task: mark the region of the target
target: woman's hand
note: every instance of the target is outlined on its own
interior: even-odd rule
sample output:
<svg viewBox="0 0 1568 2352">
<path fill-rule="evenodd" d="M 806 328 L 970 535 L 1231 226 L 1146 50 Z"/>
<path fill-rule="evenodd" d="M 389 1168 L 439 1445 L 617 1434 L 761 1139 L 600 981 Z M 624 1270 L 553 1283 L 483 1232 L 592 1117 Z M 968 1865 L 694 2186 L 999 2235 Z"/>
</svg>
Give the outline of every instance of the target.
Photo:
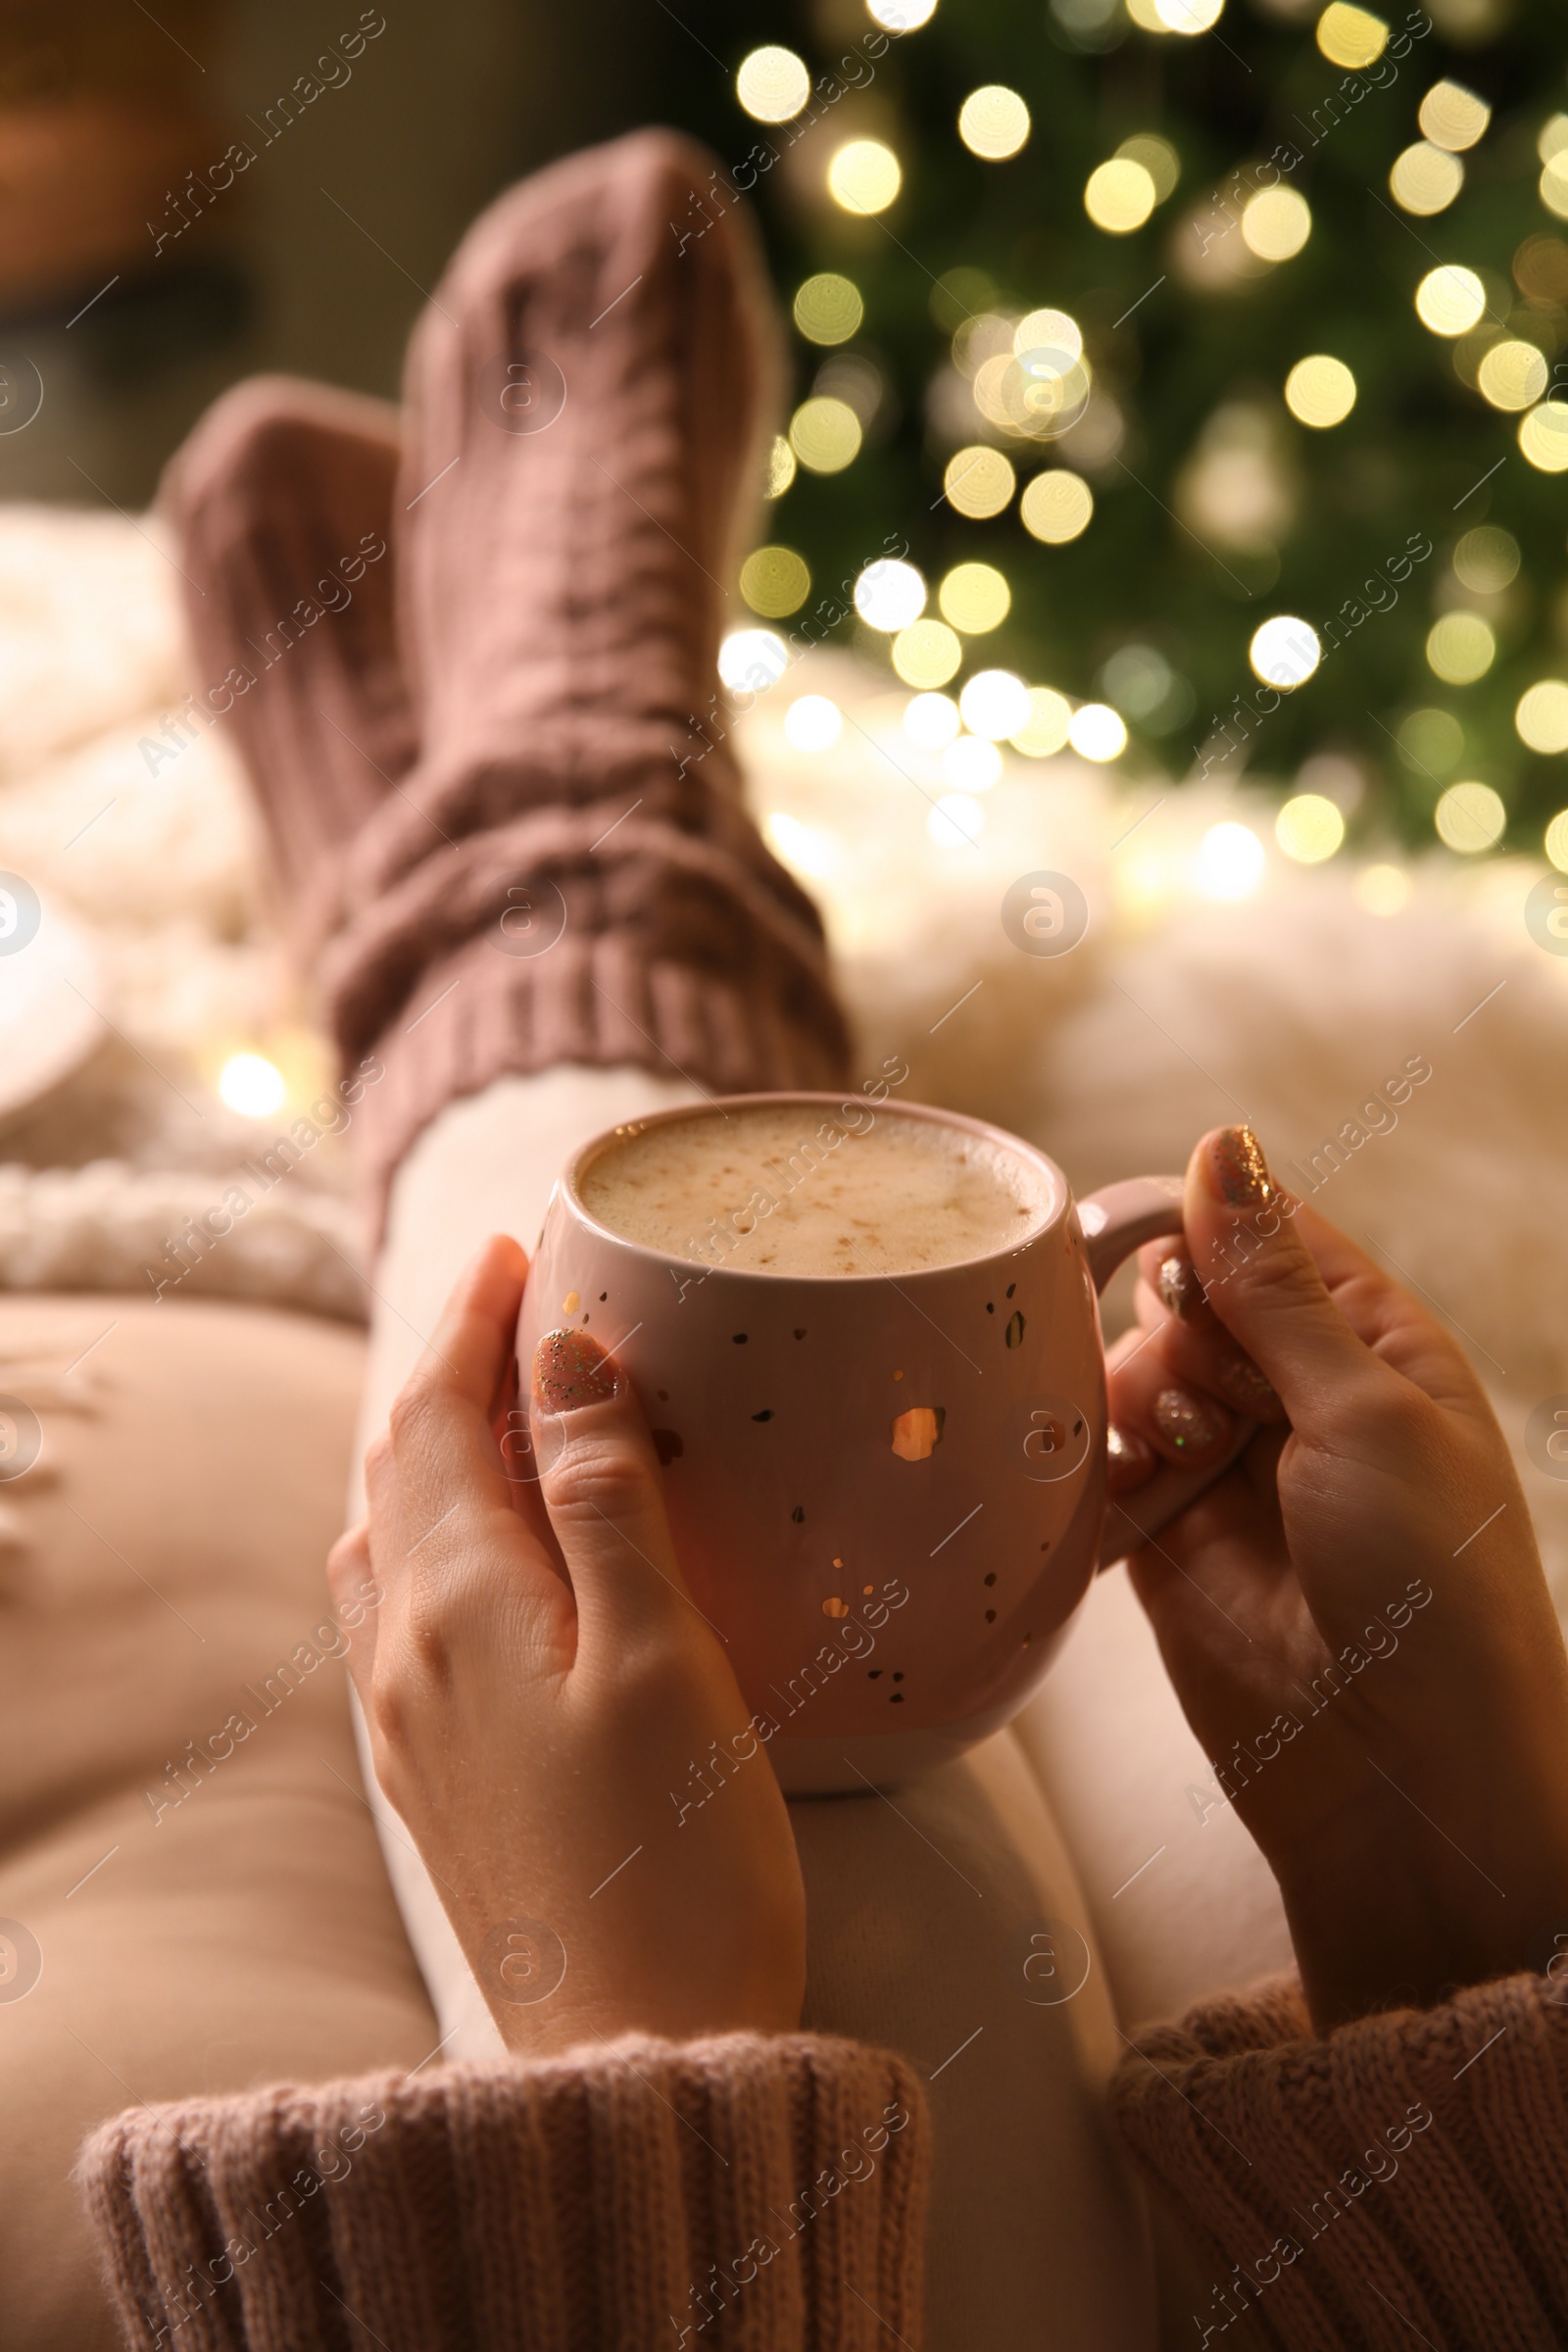
<svg viewBox="0 0 1568 2352">
<path fill-rule="evenodd" d="M 1453 1986 L 1543 1962 L 1568 1924 L 1568 1663 L 1512 1460 L 1480 1387 L 1456 1345 L 1405 1293 L 1324 1220 L 1275 1187 L 1250 1130 L 1219 1129 L 1202 1140 L 1190 1162 L 1183 1209 L 1187 1250 L 1158 1245 L 1142 1258 L 1141 1326 L 1112 1353 L 1113 1487 L 1134 1523 L 1140 1485 L 1159 1461 L 1201 1467 L 1231 1442 L 1233 1406 L 1264 1424 L 1239 1463 L 1131 1557 L 1131 1574 L 1191 1726 L 1280 1882 L 1309 2005 L 1319 2028 L 1395 2002 L 1432 2003 Z"/>
<path fill-rule="evenodd" d="M 675 2037 L 738 2030 L 788 2032 L 798 2027 L 805 1976 L 804 1891 L 785 1806 L 716 1635 L 686 1593 L 671 1545 L 652 1445 L 624 1378 L 585 1332 L 548 1334 L 536 1353 L 533 1413 L 544 1510 L 519 1516 L 495 1433 L 514 1377 L 513 1339 L 527 1264 L 514 1242 L 493 1238 L 458 1286 L 434 1342 L 367 1457 L 368 1519 L 340 1540 L 328 1565 L 335 1597 L 349 1596 L 370 1571 L 382 1596 L 348 1653 L 381 1786 L 416 1840 L 509 2045 L 535 2053 L 634 2029 Z"/>
</svg>

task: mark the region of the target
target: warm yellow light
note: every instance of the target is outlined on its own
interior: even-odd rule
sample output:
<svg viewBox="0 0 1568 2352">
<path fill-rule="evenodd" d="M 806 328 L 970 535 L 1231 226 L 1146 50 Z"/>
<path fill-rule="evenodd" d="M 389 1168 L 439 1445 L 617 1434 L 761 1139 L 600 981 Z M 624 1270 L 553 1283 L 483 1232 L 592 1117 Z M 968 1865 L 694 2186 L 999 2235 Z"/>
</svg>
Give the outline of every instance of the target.
<svg viewBox="0 0 1568 2352">
<path fill-rule="evenodd" d="M 962 645 L 954 630 L 939 620 L 921 619 L 898 632 L 892 647 L 893 667 L 904 683 L 916 688 L 935 688 L 948 684 L 962 664 Z"/>
<path fill-rule="evenodd" d="M 941 754 L 943 779 L 955 790 L 962 794 L 982 793 L 992 788 L 1001 777 L 1003 766 L 1002 757 L 995 742 L 972 735 L 959 734 Z"/>
<path fill-rule="evenodd" d="M 1544 167 L 1538 183 L 1540 197 L 1545 208 L 1558 218 L 1568 218 L 1568 149 L 1553 155 Z"/>
<path fill-rule="evenodd" d="M 774 435 L 767 458 L 764 496 L 769 500 L 777 499 L 786 492 L 796 478 L 797 461 L 789 442 L 783 435 Z"/>
<path fill-rule="evenodd" d="M 1073 714 L 1071 706 L 1065 697 L 1048 687 L 1031 687 L 1029 691 L 1030 715 L 1025 725 L 1009 738 L 1012 748 L 1030 758 L 1044 758 L 1060 751 L 1067 743 Z"/>
<path fill-rule="evenodd" d="M 1464 167 L 1456 155 L 1423 140 L 1403 150 L 1390 170 L 1389 185 L 1396 203 L 1406 212 L 1419 217 L 1433 217 L 1451 204 L 1463 188 Z"/>
<path fill-rule="evenodd" d="M 1244 208 L 1241 224 L 1244 242 L 1254 255 L 1268 263 L 1281 263 L 1300 251 L 1311 233 L 1312 216 L 1306 201 L 1294 189 L 1275 187 L 1255 193 Z"/>
<path fill-rule="evenodd" d="M 989 564 L 966 562 L 947 572 L 939 588 L 939 607 L 945 618 L 955 628 L 968 635 L 987 633 L 1001 624 L 1010 608 L 1010 589 L 1002 573 Z"/>
<path fill-rule="evenodd" d="M 1568 115 L 1560 112 L 1548 118 L 1542 126 L 1537 138 L 1537 152 L 1543 163 L 1548 163 L 1568 149 Z"/>
<path fill-rule="evenodd" d="M 1195 864 L 1194 880 L 1201 893 L 1218 901 L 1236 901 L 1250 895 L 1262 878 L 1267 858 L 1262 843 L 1250 827 L 1227 820 L 1210 827 L 1202 839 Z"/>
<path fill-rule="evenodd" d="M 1401 910 L 1412 895 L 1412 884 L 1406 871 L 1399 866 L 1388 863 L 1376 863 L 1359 870 L 1352 884 L 1352 894 L 1364 910 L 1381 917 L 1390 917 Z"/>
<path fill-rule="evenodd" d="M 937 0 L 867 0 L 867 12 L 875 23 L 893 32 L 904 33 L 920 28 L 930 21 L 935 12 Z"/>
<path fill-rule="evenodd" d="M 843 715 L 838 706 L 829 698 L 817 695 L 799 697 L 785 712 L 784 729 L 787 738 L 796 749 L 809 753 L 818 753 L 831 747 L 842 736 Z"/>
<path fill-rule="evenodd" d="M 928 599 L 924 577 L 916 566 L 898 559 L 879 559 L 864 567 L 856 580 L 853 599 L 859 616 L 872 628 L 891 635 L 904 631 L 918 619 Z"/>
<path fill-rule="evenodd" d="M 1547 386 L 1549 372 L 1544 355 L 1532 343 L 1509 338 L 1494 345 L 1482 359 L 1476 382 L 1485 399 L 1494 407 L 1506 412 L 1518 412 L 1540 401 Z"/>
<path fill-rule="evenodd" d="M 892 150 L 877 140 L 850 140 L 837 150 L 828 168 L 828 186 L 830 194 L 843 210 L 863 216 L 876 215 L 886 210 L 898 196 L 902 181 L 901 166 Z"/>
<path fill-rule="evenodd" d="M 1089 177 L 1084 194 L 1084 207 L 1092 222 L 1106 233 L 1119 235 L 1133 232 L 1148 220 L 1156 203 L 1156 185 L 1146 166 L 1120 155 L 1101 165 Z"/>
<path fill-rule="evenodd" d="M 1027 313 L 1012 333 L 1012 351 L 1019 360 L 1028 363 L 1031 374 L 1038 376 L 1051 371 L 1065 375 L 1083 352 L 1082 331 L 1072 316 L 1056 308 L 1043 308 Z"/>
<path fill-rule="evenodd" d="M 801 112 L 810 95 L 810 71 L 797 54 L 785 47 L 770 45 L 750 52 L 736 73 L 736 92 L 742 108 L 756 120 L 772 122 L 786 122 Z"/>
<path fill-rule="evenodd" d="M 840 863 L 840 849 L 832 836 L 803 823 L 786 811 L 776 809 L 763 818 L 762 830 L 772 850 L 788 867 L 809 880 L 827 880 Z"/>
<path fill-rule="evenodd" d="M 1016 484 L 1014 469 L 1003 453 L 982 444 L 960 449 L 949 462 L 944 474 L 945 495 L 956 512 L 972 518 L 990 518 L 1003 511 L 1009 504 Z"/>
<path fill-rule="evenodd" d="M 1020 505 L 1020 514 L 1025 526 L 1035 538 L 1050 545 L 1065 544 L 1083 533 L 1093 515 L 1094 500 L 1088 485 L 1074 472 L 1061 467 L 1049 469 L 1035 476 L 1026 487 Z"/>
<path fill-rule="evenodd" d="M 1544 831 L 1544 846 L 1548 859 L 1558 870 L 1568 872 L 1568 809 L 1563 809 L 1550 819 Z"/>
<path fill-rule="evenodd" d="M 1324 11 L 1315 29 L 1318 48 L 1331 63 L 1350 71 L 1361 71 L 1377 62 L 1389 41 L 1389 27 L 1385 23 L 1365 10 L 1336 0 Z"/>
<path fill-rule="evenodd" d="M 783 640 L 773 631 L 762 629 L 745 629 L 729 632 L 720 644 L 717 665 L 722 683 L 733 692 L 765 693 L 777 682 L 789 664 L 789 655 Z"/>
<path fill-rule="evenodd" d="M 992 84 L 975 89 L 963 102 L 958 115 L 958 134 L 970 151 L 984 160 L 1006 160 L 1020 152 L 1030 136 L 1031 121 L 1027 106 L 1019 94 L 1004 85 Z"/>
<path fill-rule="evenodd" d="M 827 396 L 810 397 L 797 409 L 789 423 L 789 441 L 800 463 L 813 472 L 827 474 L 838 472 L 851 464 L 860 449 L 862 434 L 859 419 L 846 402 Z"/>
<path fill-rule="evenodd" d="M 262 1119 L 276 1111 L 285 1100 L 286 1088 L 282 1074 L 273 1063 L 258 1054 L 246 1052 L 231 1056 L 222 1067 L 218 1084 L 220 1098 L 227 1107 L 244 1117 Z"/>
<path fill-rule="evenodd" d="M 1418 115 L 1419 126 L 1427 139 L 1439 147 L 1455 153 L 1470 148 L 1483 136 L 1491 120 L 1491 109 L 1485 101 L 1460 83 L 1446 79 L 1432 86 L 1421 102 Z"/>
<path fill-rule="evenodd" d="M 1132 161 L 1146 170 L 1153 181 L 1157 203 L 1163 203 L 1174 190 L 1180 178 L 1180 160 L 1176 150 L 1166 138 L 1152 133 L 1138 133 L 1121 142 L 1116 152 L 1118 158 Z"/>
<path fill-rule="evenodd" d="M 976 673 L 965 683 L 959 698 L 959 710 L 964 724 L 973 735 L 995 742 L 1008 739 L 1028 725 L 1031 715 L 1030 692 L 1021 679 L 1004 669 L 988 669 Z"/>
<path fill-rule="evenodd" d="M 1450 786 L 1439 800 L 1434 816 L 1435 828 L 1446 846 L 1463 855 L 1477 855 L 1494 847 L 1502 836 L 1506 825 L 1506 810 L 1499 794 L 1483 782 L 1467 781 Z"/>
<path fill-rule="evenodd" d="M 1082 706 L 1071 714 L 1067 741 L 1080 757 L 1098 763 L 1107 762 L 1119 757 L 1127 745 L 1127 729 L 1118 712 L 1104 703 L 1090 703 Z"/>
<path fill-rule="evenodd" d="M 976 844 L 984 828 L 985 814 L 981 803 L 971 795 L 951 791 L 943 795 L 927 814 L 927 833 L 938 846 L 946 849 Z"/>
<path fill-rule="evenodd" d="M 1472 270 L 1456 265 L 1444 265 L 1424 275 L 1415 293 L 1415 308 L 1422 322 L 1432 333 L 1448 338 L 1460 336 L 1476 324 L 1486 310 L 1486 297 L 1482 281 Z"/>
<path fill-rule="evenodd" d="M 1321 643 L 1314 629 L 1300 617 L 1285 614 L 1271 617 L 1257 628 L 1250 644 L 1250 662 L 1255 674 L 1266 683 L 1287 692 L 1300 686 L 1314 673 L 1321 660 Z"/>
<path fill-rule="evenodd" d="M 1553 473 L 1568 470 L 1568 406 L 1552 398 L 1543 403 L 1521 418 L 1517 436 L 1521 452 L 1532 466 L 1544 472 Z"/>
<path fill-rule="evenodd" d="M 1452 612 L 1439 619 L 1428 634 L 1425 651 L 1430 667 L 1447 683 L 1461 685 L 1473 683 L 1489 670 L 1495 657 L 1496 646 L 1494 633 L 1484 617 L 1469 612 Z"/>
<path fill-rule="evenodd" d="M 1532 750 L 1544 755 L 1555 755 L 1568 751 L 1568 682 L 1556 679 L 1544 679 L 1530 687 L 1520 699 L 1515 711 L 1516 729 L 1522 741 Z"/>
<path fill-rule="evenodd" d="M 1463 728 L 1451 712 L 1438 708 L 1426 707 L 1409 711 L 1400 723 L 1396 741 L 1406 763 L 1436 779 L 1440 773 L 1449 773 L 1458 765 L 1466 747 Z"/>
<path fill-rule="evenodd" d="M 1358 390 L 1352 371 L 1341 361 L 1329 355 L 1313 355 L 1296 364 L 1285 383 L 1285 399 L 1292 413 L 1302 424 L 1324 430 L 1341 423 L 1353 408 Z"/>
<path fill-rule="evenodd" d="M 1154 12 L 1166 29 L 1175 33 L 1195 36 L 1210 29 L 1218 22 L 1223 10 L 1224 0 L 1152 0 Z"/>
<path fill-rule="evenodd" d="M 741 567 L 739 583 L 743 597 L 754 612 L 766 618 L 780 618 L 798 611 L 810 590 L 810 572 L 803 558 L 794 550 L 780 546 L 765 546 L 752 552 Z"/>
<path fill-rule="evenodd" d="M 827 271 L 808 277 L 796 292 L 793 308 L 794 320 L 801 333 L 814 344 L 832 346 L 847 341 L 858 331 L 864 317 L 863 301 L 853 281 L 836 272 Z"/>
<path fill-rule="evenodd" d="M 913 695 L 904 710 L 902 723 L 906 736 L 921 750 L 940 753 L 959 732 L 960 720 L 957 706 L 950 696 L 937 692 L 921 692 Z"/>
<path fill-rule="evenodd" d="M 1514 535 L 1495 525 L 1481 525 L 1462 533 L 1451 558 L 1454 573 L 1465 586 L 1480 594 L 1496 594 L 1509 585 L 1519 572 L 1522 552 Z"/>
<path fill-rule="evenodd" d="M 1343 844 L 1346 831 L 1344 817 L 1335 804 L 1322 795 L 1302 793 L 1286 802 L 1277 814 L 1275 830 L 1279 846 L 1291 858 L 1303 863 L 1316 863 L 1331 858 Z"/>
</svg>

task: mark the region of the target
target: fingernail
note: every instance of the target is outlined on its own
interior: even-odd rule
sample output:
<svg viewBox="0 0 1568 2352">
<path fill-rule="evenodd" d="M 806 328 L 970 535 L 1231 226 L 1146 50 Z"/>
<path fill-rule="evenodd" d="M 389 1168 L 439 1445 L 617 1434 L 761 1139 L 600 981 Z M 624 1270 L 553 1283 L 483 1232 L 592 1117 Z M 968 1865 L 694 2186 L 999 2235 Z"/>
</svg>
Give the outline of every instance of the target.
<svg viewBox="0 0 1568 2352">
<path fill-rule="evenodd" d="M 1182 1453 L 1200 1454 L 1213 1446 L 1221 1435 L 1217 1422 L 1209 1416 L 1196 1398 L 1180 1389 L 1168 1388 L 1157 1395 L 1152 1407 L 1151 1416 L 1156 1429 L 1168 1444 Z"/>
<path fill-rule="evenodd" d="M 1162 1260 L 1158 1268 L 1156 1283 L 1157 1295 L 1169 1313 L 1181 1321 L 1189 1321 L 1204 1298 L 1203 1285 L 1190 1256 L 1183 1253 L 1173 1253 Z"/>
<path fill-rule="evenodd" d="M 545 1412 L 560 1414 L 613 1397 L 622 1392 L 623 1380 L 599 1343 L 581 1330 L 558 1329 L 545 1333 L 536 1346 L 532 1367 L 532 1395 L 535 1403 Z"/>
<path fill-rule="evenodd" d="M 1280 1396 L 1250 1358 L 1239 1356 L 1217 1365 L 1212 1380 L 1227 1403 L 1250 1419 L 1262 1422 L 1276 1422 L 1286 1417 Z"/>
<path fill-rule="evenodd" d="M 1143 1483 L 1156 1467 L 1156 1456 L 1142 1436 L 1110 1423 L 1106 1438 L 1107 1469 L 1107 1489 L 1112 1494 L 1125 1492 Z"/>
<path fill-rule="evenodd" d="M 1205 1164 L 1211 1188 L 1226 1204 L 1239 1207 L 1262 1206 L 1274 1198 L 1276 1188 L 1259 1142 L 1250 1126 L 1238 1125 L 1220 1130 L 1209 1147 Z"/>
</svg>

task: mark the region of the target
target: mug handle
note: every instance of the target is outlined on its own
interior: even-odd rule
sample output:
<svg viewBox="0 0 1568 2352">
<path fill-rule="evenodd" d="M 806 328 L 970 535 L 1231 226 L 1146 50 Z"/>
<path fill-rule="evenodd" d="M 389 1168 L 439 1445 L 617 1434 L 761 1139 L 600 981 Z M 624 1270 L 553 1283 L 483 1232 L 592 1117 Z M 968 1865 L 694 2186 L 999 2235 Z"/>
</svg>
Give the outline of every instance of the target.
<svg viewBox="0 0 1568 2352">
<path fill-rule="evenodd" d="M 1152 1176 L 1123 1180 L 1101 1189 L 1077 1204 L 1092 1279 L 1099 1294 L 1124 1259 L 1147 1243 L 1182 1232 L 1183 1178 L 1172 1176 Z M 1200 1473 L 1166 1464 L 1123 1502 L 1108 1502 L 1099 1557 L 1100 1569 L 1115 1564 L 1149 1541 L 1237 1460 L 1257 1429 L 1254 1422 L 1238 1420 L 1231 1445 L 1220 1458 Z"/>
</svg>

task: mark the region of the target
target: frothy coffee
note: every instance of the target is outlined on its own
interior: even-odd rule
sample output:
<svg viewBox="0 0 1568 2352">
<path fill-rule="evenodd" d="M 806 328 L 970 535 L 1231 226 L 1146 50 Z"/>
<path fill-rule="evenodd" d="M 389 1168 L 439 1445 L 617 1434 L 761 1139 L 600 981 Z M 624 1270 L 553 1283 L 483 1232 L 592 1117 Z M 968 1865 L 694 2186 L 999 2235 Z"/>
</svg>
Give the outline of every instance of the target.
<svg viewBox="0 0 1568 2352">
<path fill-rule="evenodd" d="M 1022 1242 L 1052 1210 L 1052 1190 L 1046 1172 L 959 1127 L 861 1104 L 847 1105 L 859 1123 L 824 1113 L 824 1105 L 785 1100 L 730 1112 L 705 1111 L 625 1133 L 595 1157 L 580 1179 L 582 1203 L 599 1223 L 627 1239 L 683 1259 L 744 1272 L 813 1278 L 910 1273 L 991 1254 Z"/>
</svg>

